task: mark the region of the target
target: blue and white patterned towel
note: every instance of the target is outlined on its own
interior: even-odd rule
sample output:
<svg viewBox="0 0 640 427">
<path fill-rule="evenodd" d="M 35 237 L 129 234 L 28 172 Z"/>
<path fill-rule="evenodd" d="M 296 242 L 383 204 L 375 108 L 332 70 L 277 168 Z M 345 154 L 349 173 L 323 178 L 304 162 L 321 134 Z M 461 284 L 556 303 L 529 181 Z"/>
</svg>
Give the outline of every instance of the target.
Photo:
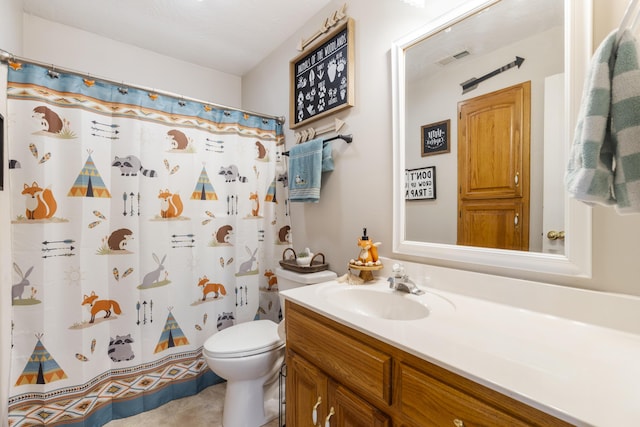
<svg viewBox="0 0 640 427">
<path fill-rule="evenodd" d="M 616 210 L 621 214 L 640 213 L 640 69 L 636 39 L 630 31 L 625 30 L 617 47 L 615 46 L 616 30 L 608 35 L 594 54 L 587 79 L 573 144 L 565 180 L 570 195 L 581 201 L 606 205 L 615 205 Z"/>
<path fill-rule="evenodd" d="M 320 196 L 322 166 L 323 154 L 323 143 L 321 139 L 315 139 L 307 142 L 295 145 L 289 150 L 289 200 L 292 202 L 310 202 L 315 203 L 319 202 Z"/>
</svg>

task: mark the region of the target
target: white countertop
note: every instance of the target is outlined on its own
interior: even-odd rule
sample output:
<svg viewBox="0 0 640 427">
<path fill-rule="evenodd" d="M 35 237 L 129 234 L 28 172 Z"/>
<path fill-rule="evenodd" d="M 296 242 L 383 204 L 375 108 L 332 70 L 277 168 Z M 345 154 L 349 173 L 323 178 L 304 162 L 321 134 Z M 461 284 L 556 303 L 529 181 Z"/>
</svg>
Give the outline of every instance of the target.
<svg viewBox="0 0 640 427">
<path fill-rule="evenodd" d="M 407 298 L 419 299 L 431 309 L 428 318 L 403 321 L 374 318 L 339 308 L 336 291 L 347 287 L 390 292 L 386 278 L 382 277 L 365 285 L 349 285 L 332 281 L 281 292 L 287 299 L 417 356 L 578 426 L 640 426 L 640 335 L 478 298 L 421 285 L 427 294 L 419 297 L 406 294 Z M 615 307 L 599 307 L 604 311 Z"/>
</svg>

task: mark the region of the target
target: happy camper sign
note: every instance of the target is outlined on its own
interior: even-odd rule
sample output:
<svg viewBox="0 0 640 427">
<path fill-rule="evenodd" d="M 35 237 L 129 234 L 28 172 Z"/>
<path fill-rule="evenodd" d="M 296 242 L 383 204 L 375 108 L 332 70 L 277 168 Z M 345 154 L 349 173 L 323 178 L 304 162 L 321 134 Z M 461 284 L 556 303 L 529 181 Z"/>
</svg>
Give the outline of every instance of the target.
<svg viewBox="0 0 640 427">
<path fill-rule="evenodd" d="M 447 120 L 439 122 L 421 126 L 421 154 L 423 157 L 428 155 L 446 153 L 450 152 L 449 138 L 450 132 L 450 120 Z"/>
</svg>

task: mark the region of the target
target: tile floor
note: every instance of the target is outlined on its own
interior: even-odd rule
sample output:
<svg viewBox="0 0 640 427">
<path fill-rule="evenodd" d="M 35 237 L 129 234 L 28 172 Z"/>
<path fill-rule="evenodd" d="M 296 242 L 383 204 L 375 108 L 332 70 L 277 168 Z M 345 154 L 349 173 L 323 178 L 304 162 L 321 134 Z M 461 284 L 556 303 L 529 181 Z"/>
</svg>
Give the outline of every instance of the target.
<svg viewBox="0 0 640 427">
<path fill-rule="evenodd" d="M 172 401 L 158 408 L 130 417 L 112 421 L 106 424 L 105 427 L 146 427 L 150 426 L 157 427 L 222 427 L 222 412 L 226 383 L 221 383 L 207 388 L 196 395 Z M 262 427 L 279 427 L 278 418 Z"/>
</svg>

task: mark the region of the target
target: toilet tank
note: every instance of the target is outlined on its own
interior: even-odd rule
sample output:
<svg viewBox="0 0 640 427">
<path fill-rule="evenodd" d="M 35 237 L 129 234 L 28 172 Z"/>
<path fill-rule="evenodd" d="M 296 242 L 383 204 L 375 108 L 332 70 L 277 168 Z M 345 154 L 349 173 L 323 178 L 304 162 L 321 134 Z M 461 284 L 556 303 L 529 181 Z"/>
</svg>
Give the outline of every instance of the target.
<svg viewBox="0 0 640 427">
<path fill-rule="evenodd" d="M 282 267 L 276 267 L 275 272 L 278 282 L 278 290 L 283 291 L 303 286 L 334 280 L 337 278 L 337 274 L 333 271 L 327 270 L 311 273 L 299 273 L 281 268 Z M 280 302 L 283 315 L 284 317 L 284 297 L 280 295 Z"/>
</svg>

